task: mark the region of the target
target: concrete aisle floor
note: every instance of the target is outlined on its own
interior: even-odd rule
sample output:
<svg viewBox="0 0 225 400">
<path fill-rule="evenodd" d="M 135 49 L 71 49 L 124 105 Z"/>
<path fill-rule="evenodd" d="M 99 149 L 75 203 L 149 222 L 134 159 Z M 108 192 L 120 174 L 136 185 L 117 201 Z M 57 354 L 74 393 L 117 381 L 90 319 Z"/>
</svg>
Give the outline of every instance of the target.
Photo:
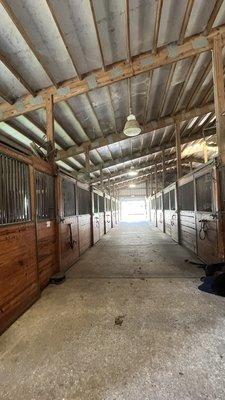
<svg viewBox="0 0 225 400">
<path fill-rule="evenodd" d="M 225 299 L 198 291 L 197 286 L 202 272 L 197 267 L 185 264 L 184 261 L 190 254 L 156 229 L 143 224 L 122 224 L 105 237 L 95 247 L 88 251 L 68 273 L 66 282 L 60 286 L 50 286 L 44 291 L 40 300 L 2 335 L 0 342 L 1 357 L 0 368 L 1 399 L 24 400 L 114 400 L 158 400 L 165 399 L 190 400 L 207 399 L 225 399 Z M 115 317 L 124 315 L 122 326 L 115 325 Z"/>
</svg>

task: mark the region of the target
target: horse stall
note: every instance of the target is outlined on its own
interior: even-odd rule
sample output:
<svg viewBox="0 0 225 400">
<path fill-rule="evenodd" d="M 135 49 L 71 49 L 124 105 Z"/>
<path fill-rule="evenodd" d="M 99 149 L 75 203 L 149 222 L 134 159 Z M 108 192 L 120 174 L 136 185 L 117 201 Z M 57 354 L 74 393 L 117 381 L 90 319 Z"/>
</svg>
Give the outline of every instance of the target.
<svg viewBox="0 0 225 400">
<path fill-rule="evenodd" d="M 37 258 L 36 233 L 35 206 L 35 196 L 34 173 L 32 162 L 30 158 L 0 146 L 0 249 L 0 334 L 40 296 L 40 291 Z"/>
<path fill-rule="evenodd" d="M 151 223 L 155 226 L 157 226 L 157 220 L 156 203 L 156 196 L 154 195 L 152 195 L 151 200 L 151 209 L 150 213 Z"/>
<path fill-rule="evenodd" d="M 101 192 L 98 193 L 99 199 L 99 231 L 100 239 L 105 233 L 105 203 L 104 194 Z"/>
<path fill-rule="evenodd" d="M 169 186 L 163 190 L 164 213 L 164 221 L 165 233 L 169 235 L 174 241 L 178 242 L 178 220 L 177 199 L 177 194 L 176 183 L 174 183 Z"/>
<path fill-rule="evenodd" d="M 195 193 L 194 182 L 194 176 L 191 172 L 191 174 L 186 175 L 178 180 L 178 185 L 179 219 L 180 241 L 180 244 L 189 249 L 195 253 L 197 253 L 196 236 L 196 226 L 195 203 L 195 196 L 194 191 Z"/>
<path fill-rule="evenodd" d="M 112 226 L 112 222 L 111 217 L 112 219 L 111 212 L 111 200 L 109 195 L 107 194 L 105 194 L 105 210 L 104 215 L 105 233 L 106 233 L 110 230 Z"/>
<path fill-rule="evenodd" d="M 79 253 L 80 255 L 84 253 L 91 246 L 92 242 L 92 235 L 91 212 L 91 201 L 90 188 L 88 184 L 80 183 L 82 182 L 77 182 L 77 200 L 78 208 L 77 206 L 78 215 L 78 219 L 79 241 Z"/>
<path fill-rule="evenodd" d="M 219 220 L 221 215 L 220 201 L 219 197 L 220 183 L 218 170 L 215 162 L 211 162 L 194 173 L 196 198 L 195 205 L 196 203 L 196 241 L 197 253 L 199 257 L 208 263 L 214 263 L 223 260 L 223 240 L 222 242 L 223 235 L 219 233 L 221 225 Z"/>
<path fill-rule="evenodd" d="M 163 233 L 164 231 L 164 222 L 163 205 L 163 197 L 162 192 L 158 192 L 156 195 L 156 208 L 157 218 L 156 216 L 157 222 L 157 226 Z"/>
<path fill-rule="evenodd" d="M 57 244 L 57 229 L 55 195 L 56 173 L 51 165 L 39 159 L 38 162 L 34 162 L 35 178 L 36 200 L 36 208 L 37 246 L 38 269 L 40 288 L 42 289 L 48 285 L 51 276 L 58 271 Z"/>
<path fill-rule="evenodd" d="M 94 189 L 93 188 L 92 195 L 92 219 L 93 239 L 93 244 L 94 244 L 101 239 L 100 238 L 104 235 L 104 198 L 103 194 L 100 190 Z"/>
<path fill-rule="evenodd" d="M 77 206 L 77 185 L 76 180 L 62 173 L 60 173 L 58 177 L 58 198 L 59 220 L 59 252 L 60 270 L 64 272 L 70 268 L 79 258 L 79 238 L 78 229 Z"/>
<path fill-rule="evenodd" d="M 211 161 L 206 165 L 200 168 L 194 172 L 185 176 L 178 181 L 178 192 L 180 215 L 180 232 L 181 244 L 196 253 L 200 258 L 208 263 L 212 263 L 223 260 L 224 256 L 223 247 L 223 234 L 221 220 L 221 200 L 220 196 L 222 187 L 220 183 L 219 173 L 219 169 L 215 161 Z"/>
</svg>

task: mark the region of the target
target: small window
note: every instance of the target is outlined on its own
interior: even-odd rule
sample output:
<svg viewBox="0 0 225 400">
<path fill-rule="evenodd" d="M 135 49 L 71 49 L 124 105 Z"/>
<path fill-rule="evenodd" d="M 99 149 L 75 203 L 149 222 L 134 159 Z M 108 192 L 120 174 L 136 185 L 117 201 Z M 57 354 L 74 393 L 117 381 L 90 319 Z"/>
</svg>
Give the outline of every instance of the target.
<svg viewBox="0 0 225 400">
<path fill-rule="evenodd" d="M 106 211 L 111 211 L 111 200 L 107 198 L 106 199 Z"/>
<path fill-rule="evenodd" d="M 212 210 L 212 178 L 210 173 L 208 173 L 196 179 L 196 188 L 197 206 L 197 210 L 200 211 L 211 212 Z"/>
<path fill-rule="evenodd" d="M 79 215 L 90 214 L 90 193 L 89 191 L 78 187 L 78 205 Z"/>
<path fill-rule="evenodd" d="M 36 172 L 36 187 L 37 209 L 37 216 L 38 220 L 53 219 L 55 218 L 55 182 L 54 177 L 51 176 L 45 173 L 40 172 Z"/>
<path fill-rule="evenodd" d="M 162 197 L 160 194 L 160 196 L 156 198 L 156 208 L 157 210 L 161 210 L 162 208 Z"/>
<path fill-rule="evenodd" d="M 112 211 L 115 211 L 115 200 L 112 200 Z"/>
<path fill-rule="evenodd" d="M 164 194 L 164 208 L 165 210 L 169 210 L 170 209 L 169 206 L 169 192 L 168 192 Z"/>
<path fill-rule="evenodd" d="M 95 192 L 94 195 L 94 213 L 98 213 L 99 211 L 99 207 L 98 196 Z"/>
<path fill-rule="evenodd" d="M 99 197 L 99 212 L 104 212 L 105 211 L 104 202 L 104 197 L 100 196 Z"/>
<path fill-rule="evenodd" d="M 180 187 L 179 188 L 179 198 L 180 210 L 190 211 L 194 211 L 194 185 L 192 180 L 191 182 L 187 183 Z"/>
<path fill-rule="evenodd" d="M 153 209 L 157 208 L 155 206 L 155 198 L 156 197 L 152 198 L 151 203 L 151 208 Z"/>
<path fill-rule="evenodd" d="M 67 179 L 63 179 L 62 182 L 62 195 L 63 201 L 64 217 L 67 217 L 76 215 L 76 194 L 75 183 Z"/>
<path fill-rule="evenodd" d="M 176 209 L 175 198 L 175 189 L 172 189 L 170 192 L 170 208 L 171 210 L 175 210 Z"/>
<path fill-rule="evenodd" d="M 0 154 L 0 224 L 6 224 L 29 221 L 31 218 L 30 189 L 29 172 L 29 168 L 26 164 L 19 161 L 13 158 L 7 156 L 3 154 Z"/>
</svg>

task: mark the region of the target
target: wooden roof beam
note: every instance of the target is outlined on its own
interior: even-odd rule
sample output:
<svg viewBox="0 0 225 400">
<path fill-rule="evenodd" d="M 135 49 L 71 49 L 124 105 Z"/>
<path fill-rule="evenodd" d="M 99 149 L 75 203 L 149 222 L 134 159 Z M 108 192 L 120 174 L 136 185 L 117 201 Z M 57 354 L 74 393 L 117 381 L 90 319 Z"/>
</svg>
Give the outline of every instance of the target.
<svg viewBox="0 0 225 400">
<path fill-rule="evenodd" d="M 162 149 L 166 150 L 175 148 L 175 142 L 176 141 L 172 142 L 168 141 L 170 142 L 165 143 L 163 147 L 161 146 L 155 146 L 149 149 L 147 149 L 142 152 L 139 151 L 135 152 L 131 155 L 124 157 L 115 159 L 111 161 L 105 162 L 103 165 L 103 169 L 107 169 L 114 166 L 130 161 L 132 162 L 134 160 L 143 158 L 147 156 L 155 154 L 162 151 Z M 201 139 L 203 139 L 202 130 L 199 130 L 199 131 L 192 135 L 192 137 L 187 137 L 181 138 L 181 144 L 191 143 L 192 142 Z M 207 130 L 205 133 L 205 137 L 207 137 L 211 136 L 215 134 L 215 128 L 210 129 L 212 130 Z M 90 172 L 96 172 L 100 170 L 100 165 L 95 165 L 91 167 Z"/>
<path fill-rule="evenodd" d="M 213 37 L 220 32 L 223 37 L 223 44 L 224 46 L 225 25 L 218 28 L 213 29 L 206 38 L 201 34 L 190 37 L 184 41 L 183 45 L 177 45 L 173 43 L 169 44 L 158 49 L 155 55 L 149 52 L 133 57 L 130 63 L 124 61 L 116 63 L 108 67 L 106 71 L 100 70 L 90 72 L 82 81 L 75 78 L 68 80 L 60 84 L 60 88 L 51 87 L 40 91 L 35 101 L 31 95 L 26 95 L 22 97 L 13 105 L 5 103 L 0 104 L 0 120 L 5 120 L 24 113 L 45 107 L 45 99 L 49 94 L 53 94 L 54 98 L 54 103 L 85 93 L 98 88 L 107 86 L 116 82 L 153 70 L 162 66 L 177 62 L 182 59 L 194 56 L 201 53 L 212 49 Z"/>
<path fill-rule="evenodd" d="M 11 73 L 21 84 L 32 96 L 35 96 L 36 94 L 35 89 L 34 91 L 31 87 L 22 76 L 14 67 L 11 63 L 6 55 L 1 52 L 0 53 L 0 60 Z M 10 103 L 11 105 L 15 103 L 15 100 L 12 104 Z"/>
<path fill-rule="evenodd" d="M 135 171 L 139 172 L 153 167 L 155 164 L 159 165 L 163 165 L 163 161 L 159 158 L 151 162 L 146 162 L 137 167 L 135 167 Z M 121 170 L 112 174 L 108 174 L 103 177 L 103 182 L 109 180 L 111 180 L 124 175 L 127 175 L 131 169 L 130 170 L 130 167 L 123 170 Z M 165 158 L 165 165 L 166 169 L 170 166 L 171 161 L 176 161 L 176 156 L 174 153 L 172 156 L 168 157 Z M 203 163 L 205 161 L 201 160 L 197 161 L 197 159 L 193 160 L 191 160 L 190 156 L 188 159 L 187 157 L 182 159 L 182 164 L 187 163 L 188 165 L 190 161 L 199 162 L 199 163 Z M 97 178 L 92 180 L 91 183 L 96 183 L 100 182 L 100 178 L 99 177 Z"/>
<path fill-rule="evenodd" d="M 195 108 L 187 112 L 183 111 L 173 116 L 164 117 L 156 121 L 152 121 L 148 123 L 143 131 L 139 136 L 145 133 L 153 132 L 158 129 L 163 128 L 167 126 L 172 125 L 176 122 L 180 122 L 188 120 L 193 118 L 197 116 L 206 114 L 211 111 L 214 111 L 214 103 L 210 103 L 206 105 L 199 108 Z M 118 134 L 108 135 L 107 136 L 91 142 L 91 150 L 97 149 L 108 145 L 126 140 L 129 138 L 122 133 Z M 83 145 L 79 146 L 73 146 L 66 150 L 62 150 L 57 153 L 56 160 L 62 160 L 72 156 L 84 153 Z"/>
<path fill-rule="evenodd" d="M 54 79 L 54 78 L 48 70 L 48 69 L 43 60 L 40 54 L 37 50 L 35 45 L 33 44 L 25 30 L 17 17 L 11 8 L 8 4 L 6 0 L 0 0 L 0 2 L 3 6 L 5 10 L 21 35 L 36 58 L 41 65 L 47 75 L 53 84 L 54 84 L 57 88 L 58 84 Z"/>
</svg>

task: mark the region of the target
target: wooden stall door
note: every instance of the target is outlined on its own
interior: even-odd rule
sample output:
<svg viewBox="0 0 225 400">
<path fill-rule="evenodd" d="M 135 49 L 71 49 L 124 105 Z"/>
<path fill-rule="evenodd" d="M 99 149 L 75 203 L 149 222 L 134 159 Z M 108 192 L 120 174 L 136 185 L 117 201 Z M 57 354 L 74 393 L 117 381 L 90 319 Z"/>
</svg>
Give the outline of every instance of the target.
<svg viewBox="0 0 225 400">
<path fill-rule="evenodd" d="M 61 271 L 65 271 L 68 269 L 78 260 L 79 256 L 78 230 L 78 224 L 77 217 L 76 216 L 72 217 L 67 217 L 62 221 L 60 223 L 60 231 L 59 229 L 60 237 L 60 267 Z"/>
<path fill-rule="evenodd" d="M 78 222 L 78 218 L 76 215 L 76 181 L 72 179 L 65 177 L 60 176 L 59 179 L 59 208 L 60 212 L 59 231 L 60 255 L 60 270 L 64 272 L 68 269 L 78 260 L 79 256 L 79 243 Z"/>
<path fill-rule="evenodd" d="M 171 236 L 174 241 L 178 242 L 178 214 L 177 210 L 173 211 L 173 210 L 170 211 L 171 215 L 171 221 L 170 219 L 171 228 Z"/>
<path fill-rule="evenodd" d="M 218 253 L 218 242 L 217 225 L 217 221 L 213 217 L 212 213 L 196 212 L 196 218 L 197 240 L 197 253 L 200 258 L 208 263 L 212 263 L 219 262 Z"/>
<path fill-rule="evenodd" d="M 38 265 L 38 269 L 41 290 L 48 285 L 50 277 L 55 274 L 58 270 L 57 247 L 57 225 L 55 217 L 55 178 L 51 169 L 51 166 L 47 165 L 43 165 L 41 170 L 35 170 L 36 182 L 36 205 L 37 207 L 36 212 L 37 222 L 36 226 L 37 232 L 37 243 Z"/>
<path fill-rule="evenodd" d="M 98 213 L 94 213 L 94 215 L 92 217 L 93 233 L 93 242 L 94 244 L 99 241 L 100 237 L 100 228 L 99 215 Z"/>
</svg>

